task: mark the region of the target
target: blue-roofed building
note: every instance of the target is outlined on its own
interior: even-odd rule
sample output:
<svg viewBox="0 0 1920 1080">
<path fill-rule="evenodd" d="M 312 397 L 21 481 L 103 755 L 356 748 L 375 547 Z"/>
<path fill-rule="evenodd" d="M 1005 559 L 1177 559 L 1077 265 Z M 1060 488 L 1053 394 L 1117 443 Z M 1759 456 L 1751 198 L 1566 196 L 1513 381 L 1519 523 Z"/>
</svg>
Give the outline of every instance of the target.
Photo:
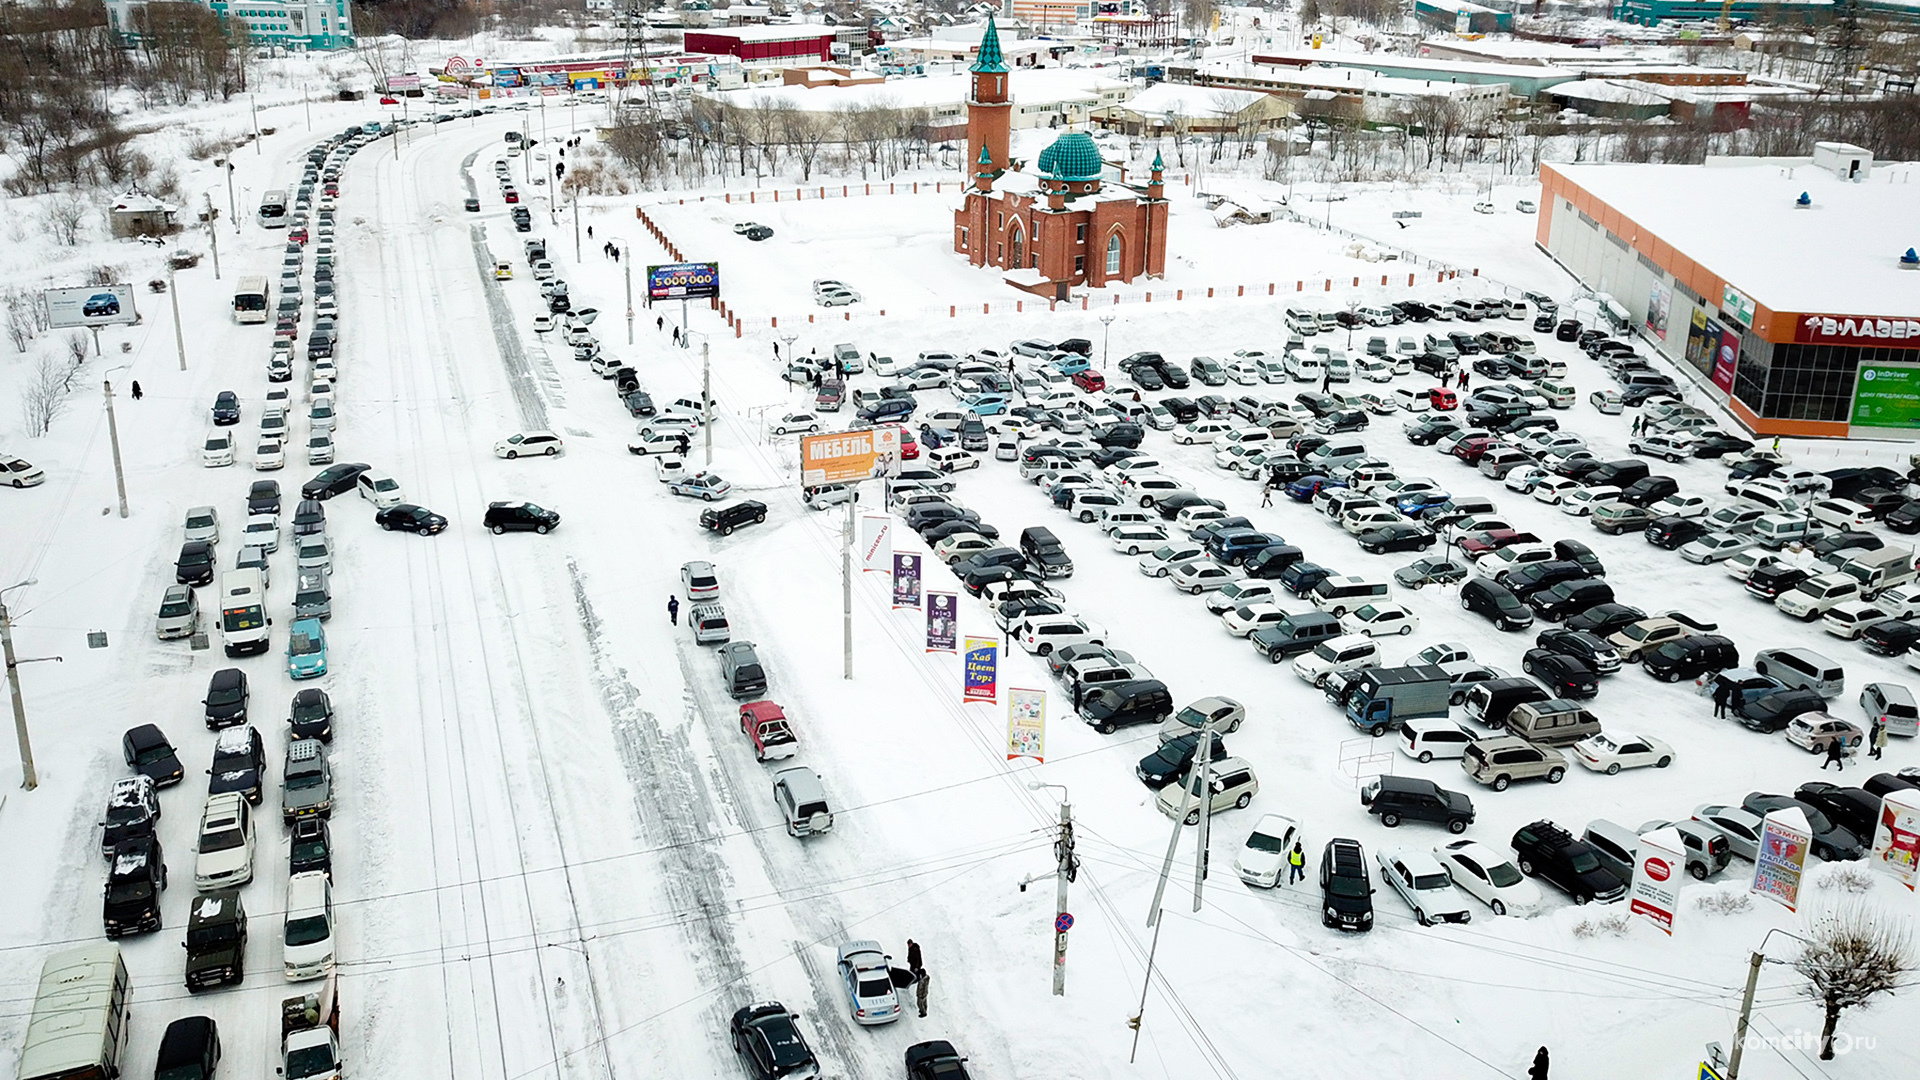
<svg viewBox="0 0 1920 1080">
<path fill-rule="evenodd" d="M 250 2 L 246 0 L 199 0 L 228 26 L 244 26 L 249 45 L 316 51 L 345 49 L 354 45 L 351 0 L 274 0 L 270 2 Z M 110 29 L 123 47 L 137 47 L 141 41 L 145 0 L 105 0 Z"/>
</svg>

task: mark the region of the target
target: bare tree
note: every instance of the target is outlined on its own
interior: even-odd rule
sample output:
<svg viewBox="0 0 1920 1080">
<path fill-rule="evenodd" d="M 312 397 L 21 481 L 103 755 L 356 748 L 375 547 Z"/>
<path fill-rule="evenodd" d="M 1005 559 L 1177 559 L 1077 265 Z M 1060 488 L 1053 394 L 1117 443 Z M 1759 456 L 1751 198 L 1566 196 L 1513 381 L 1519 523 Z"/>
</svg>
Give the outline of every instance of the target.
<svg viewBox="0 0 1920 1080">
<path fill-rule="evenodd" d="M 63 391 L 71 392 L 73 379 L 85 365 L 91 348 L 89 335 L 84 331 L 76 329 L 66 337 L 66 368 L 62 386 Z"/>
<path fill-rule="evenodd" d="M 67 376 L 64 365 L 58 356 L 52 353 L 41 353 L 36 358 L 33 370 L 28 376 L 21 392 L 22 419 L 31 436 L 38 437 L 49 433 L 52 423 L 63 413 L 67 400 L 66 382 Z"/>
<path fill-rule="evenodd" d="M 15 289 L 8 292 L 5 299 L 7 332 L 8 338 L 20 353 L 25 353 L 37 331 L 34 322 L 31 301 L 23 290 Z"/>
<path fill-rule="evenodd" d="M 1891 920 L 1876 919 L 1871 911 L 1858 902 L 1844 902 L 1813 917 L 1805 946 L 1792 966 L 1808 983 L 1801 991 L 1824 1009 L 1820 1059 L 1827 1060 L 1834 1058 L 1833 1039 L 1841 1014 L 1848 1009 L 1868 1006 L 1878 995 L 1894 993 L 1916 968 L 1909 932 Z"/>
<path fill-rule="evenodd" d="M 814 162 L 831 131 L 831 125 L 823 118 L 787 105 L 780 112 L 780 131 L 782 139 L 802 166 L 802 183 L 809 181 Z"/>
<path fill-rule="evenodd" d="M 50 198 L 46 207 L 46 219 L 50 233 L 57 242 L 65 246 L 74 246 L 79 242 L 81 227 L 92 210 L 87 202 L 74 192 L 63 192 Z"/>
</svg>

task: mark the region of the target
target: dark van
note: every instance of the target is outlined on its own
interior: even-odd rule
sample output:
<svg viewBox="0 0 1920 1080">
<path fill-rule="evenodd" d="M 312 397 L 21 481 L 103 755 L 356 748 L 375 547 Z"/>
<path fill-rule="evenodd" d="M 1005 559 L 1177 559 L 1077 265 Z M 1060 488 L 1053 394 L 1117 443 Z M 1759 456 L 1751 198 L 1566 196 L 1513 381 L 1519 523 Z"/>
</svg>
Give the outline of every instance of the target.
<svg viewBox="0 0 1920 1080">
<path fill-rule="evenodd" d="M 1093 688 L 1082 703 L 1082 714 L 1087 723 L 1103 734 L 1110 734 L 1122 726 L 1150 723 L 1158 724 L 1174 712 L 1171 695 L 1164 683 L 1156 679 L 1139 679 Z"/>
<path fill-rule="evenodd" d="M 1268 580 L 1283 577 L 1288 569 L 1304 561 L 1304 551 L 1297 546 L 1288 544 L 1272 544 L 1245 558 L 1241 568 L 1249 579 Z"/>
<path fill-rule="evenodd" d="M 1595 469 L 1582 481 L 1587 484 L 1618 487 L 1624 490 L 1651 475 L 1650 467 L 1644 462 L 1634 459 L 1623 459 L 1603 464 Z"/>
<path fill-rule="evenodd" d="M 1495 728 L 1504 727 L 1511 711 L 1519 705 L 1549 700 L 1552 695 L 1535 681 L 1524 677 L 1512 677 L 1485 681 L 1475 685 L 1467 694 L 1464 707 L 1467 715 L 1484 726 Z"/>
<path fill-rule="evenodd" d="M 1297 561 L 1286 566 L 1279 577 L 1280 585 L 1295 597 L 1304 597 L 1312 593 L 1316 586 L 1333 575 L 1333 571 L 1317 564 L 1304 561 Z"/>
<path fill-rule="evenodd" d="M 1739 666 L 1739 651 L 1730 639 L 1720 635 L 1699 634 L 1668 641 L 1642 656 L 1643 666 L 1648 673 L 1660 681 L 1673 682 Z"/>
<path fill-rule="evenodd" d="M 1266 656 L 1271 663 L 1277 664 L 1289 657 L 1309 650 L 1324 641 L 1340 636 L 1343 632 L 1339 618 L 1326 612 L 1313 611 L 1301 613 L 1288 613 L 1279 621 L 1249 634 L 1249 640 L 1255 650 Z"/>
</svg>

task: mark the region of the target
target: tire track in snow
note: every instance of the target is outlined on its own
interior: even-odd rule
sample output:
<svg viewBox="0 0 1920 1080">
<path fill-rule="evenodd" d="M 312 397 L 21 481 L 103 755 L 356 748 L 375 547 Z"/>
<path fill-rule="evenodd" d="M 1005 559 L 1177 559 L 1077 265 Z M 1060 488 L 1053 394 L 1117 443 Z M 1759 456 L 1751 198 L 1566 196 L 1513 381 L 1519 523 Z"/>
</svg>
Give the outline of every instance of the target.
<svg viewBox="0 0 1920 1080">
<path fill-rule="evenodd" d="M 498 281 L 491 276 L 495 260 L 487 239 L 486 226 L 476 224 L 469 227 L 475 265 L 480 275 L 490 323 L 513 398 L 524 428 L 531 430 L 550 430 L 546 402 L 535 379 L 511 311 Z"/>
</svg>

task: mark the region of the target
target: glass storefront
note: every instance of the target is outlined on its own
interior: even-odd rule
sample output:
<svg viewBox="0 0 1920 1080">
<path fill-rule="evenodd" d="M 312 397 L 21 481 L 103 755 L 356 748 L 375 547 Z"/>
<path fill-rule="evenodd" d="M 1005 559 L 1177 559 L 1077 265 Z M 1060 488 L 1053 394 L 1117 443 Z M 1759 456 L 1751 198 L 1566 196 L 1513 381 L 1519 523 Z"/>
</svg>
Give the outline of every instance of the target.
<svg viewBox="0 0 1920 1080">
<path fill-rule="evenodd" d="M 1767 344 L 1747 334 L 1744 339 L 1734 385 L 1734 396 L 1765 419 L 1847 422 L 1857 375 L 1862 364 L 1905 363 L 1920 361 L 1920 352 L 1910 349 L 1804 344 Z"/>
</svg>

